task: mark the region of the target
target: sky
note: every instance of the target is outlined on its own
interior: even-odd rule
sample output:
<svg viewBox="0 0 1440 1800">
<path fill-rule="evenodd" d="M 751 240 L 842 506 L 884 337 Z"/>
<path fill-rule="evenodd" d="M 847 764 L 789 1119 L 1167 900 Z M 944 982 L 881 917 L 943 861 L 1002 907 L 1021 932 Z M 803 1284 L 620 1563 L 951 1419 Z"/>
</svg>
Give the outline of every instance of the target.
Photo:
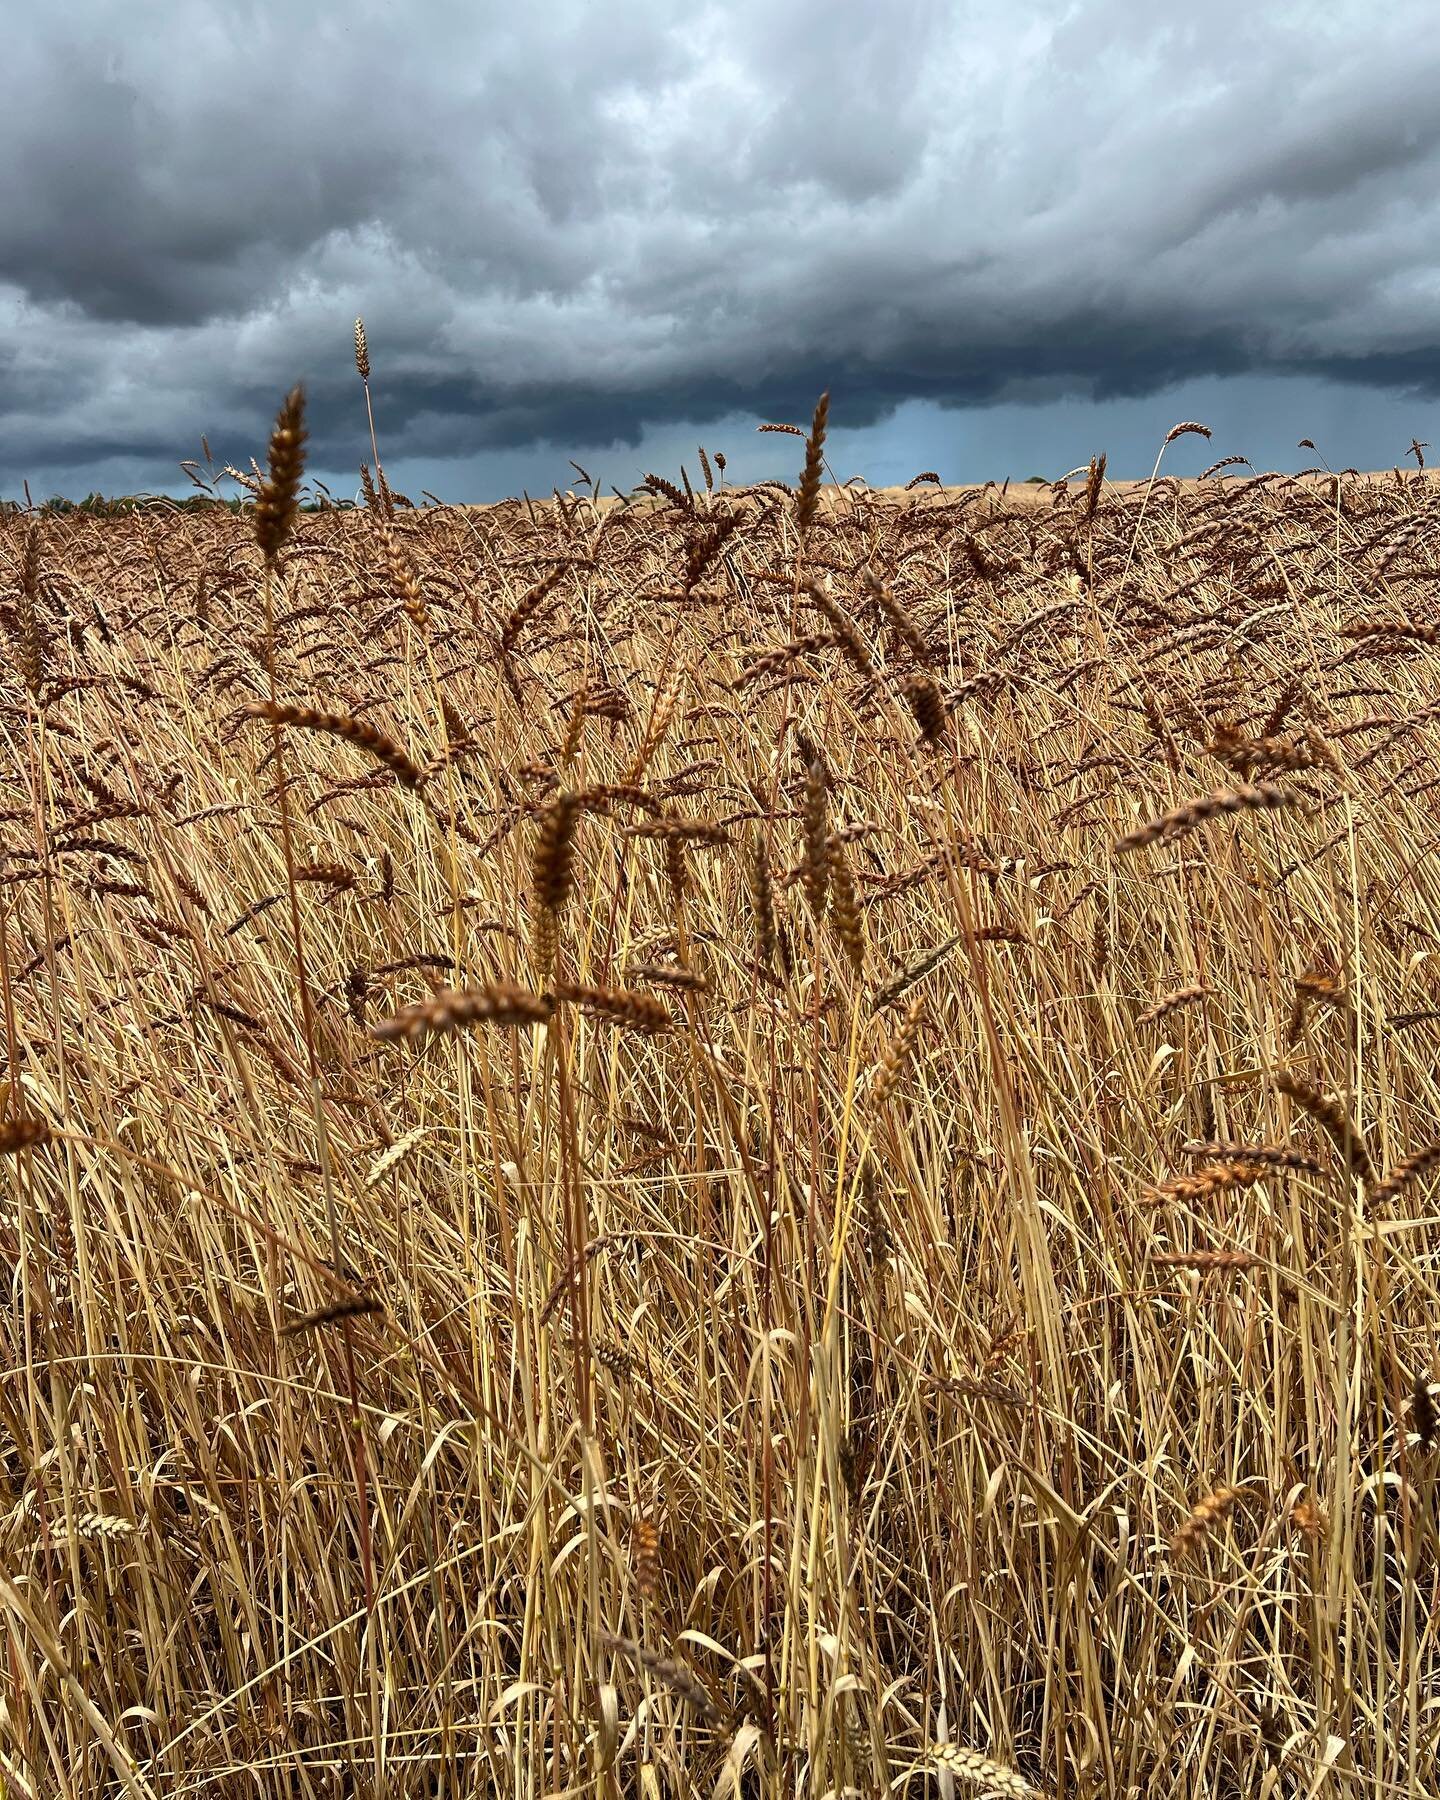
<svg viewBox="0 0 1440 1800">
<path fill-rule="evenodd" d="M 208 441 L 216 463 L 249 469 L 291 384 L 307 385 L 310 474 L 350 496 L 371 443 L 351 330 L 365 316 L 379 450 L 393 488 L 465 503 L 578 486 L 572 459 L 601 485 L 629 491 L 648 473 L 699 480 L 697 445 L 725 453 L 731 482 L 797 476 L 802 446 L 759 422 L 808 423 L 820 392 L 832 395 L 827 460 L 834 477 L 887 485 L 933 470 L 945 483 L 1061 476 L 1103 450 L 1114 477 L 1147 476 L 1170 426 L 1194 418 L 1214 432 L 1172 444 L 1162 467 L 1184 476 L 1227 454 L 1264 468 L 1413 466 L 1411 439 L 1440 438 L 1440 39 L 1430 4 L 1208 0 L 1204 8 L 1139 0 L 695 0 L 550 0 L 540 9 L 482 0 L 231 0 L 221 9 L 137 0 L 71 0 L 10 35 L 0 133 L 0 497 L 193 491 L 179 465 Z"/>
</svg>

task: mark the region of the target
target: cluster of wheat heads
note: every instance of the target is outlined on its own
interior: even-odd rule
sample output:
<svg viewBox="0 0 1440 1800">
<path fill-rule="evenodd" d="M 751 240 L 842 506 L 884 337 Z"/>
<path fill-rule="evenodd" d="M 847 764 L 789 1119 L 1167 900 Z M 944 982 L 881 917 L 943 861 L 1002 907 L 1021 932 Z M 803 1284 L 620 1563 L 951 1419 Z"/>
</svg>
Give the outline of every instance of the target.
<svg viewBox="0 0 1440 1800">
<path fill-rule="evenodd" d="M 0 1609 L 6 1642 L 0 1785 L 17 1795 L 879 1794 L 894 1789 L 1107 1796 L 1437 1792 L 1434 1468 L 1440 906 L 1434 490 L 1423 476 L 1161 479 L 1129 496 L 1093 478 L 1031 492 L 877 494 L 823 482 L 825 409 L 796 435 L 797 485 L 726 486 L 722 457 L 628 505 L 585 491 L 482 509 L 410 506 L 367 466 L 365 511 L 298 513 L 305 409 L 287 399 L 249 511 L 1 520 L 0 1238 L 10 1279 L 0 1316 Z"/>
</svg>

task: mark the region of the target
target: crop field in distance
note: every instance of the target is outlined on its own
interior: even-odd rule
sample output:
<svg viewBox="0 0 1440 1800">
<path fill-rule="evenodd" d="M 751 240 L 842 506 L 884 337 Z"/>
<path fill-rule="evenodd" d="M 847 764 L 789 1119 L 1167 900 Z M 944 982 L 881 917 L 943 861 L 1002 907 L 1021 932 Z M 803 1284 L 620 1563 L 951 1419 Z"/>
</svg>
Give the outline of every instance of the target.
<svg viewBox="0 0 1440 1800">
<path fill-rule="evenodd" d="M 0 1789 L 33 1800 L 509 1796 L 1411 1796 L 1440 1794 L 1436 1620 L 1440 1225 L 1440 500 L 1426 470 L 1259 477 L 1229 457 L 1201 480 L 1109 484 L 1101 460 L 1067 483 L 870 492 L 827 469 L 827 403 L 770 441 L 795 452 L 792 480 L 736 488 L 717 453 L 625 505 L 581 485 L 544 503 L 414 507 L 366 465 L 364 507 L 300 511 L 307 437 L 300 389 L 285 398 L 242 507 L 0 515 L 0 1622 Z"/>
</svg>

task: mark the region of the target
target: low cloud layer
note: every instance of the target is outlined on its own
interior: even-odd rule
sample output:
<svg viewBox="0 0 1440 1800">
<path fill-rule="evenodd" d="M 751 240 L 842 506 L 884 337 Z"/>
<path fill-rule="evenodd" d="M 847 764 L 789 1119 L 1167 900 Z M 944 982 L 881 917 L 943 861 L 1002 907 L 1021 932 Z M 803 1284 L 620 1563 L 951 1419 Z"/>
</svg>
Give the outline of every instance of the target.
<svg viewBox="0 0 1440 1800">
<path fill-rule="evenodd" d="M 308 381 L 315 467 L 351 470 L 366 452 L 347 334 L 357 312 L 367 318 L 386 463 L 518 472 L 537 446 L 642 445 L 735 417 L 803 419 L 828 385 L 837 430 L 887 432 L 901 408 L 1100 408 L 1198 382 L 1270 377 L 1428 399 L 1439 389 L 1440 114 L 1432 104 L 1440 59 L 1429 8 L 1218 4 L 1185 15 L 1124 0 L 1029 6 L 840 0 L 599 8 L 570 0 L 536 11 L 452 3 L 334 8 L 259 0 L 220 13 L 80 0 L 13 37 L 0 143 L 10 193 L 0 215 L 0 492 L 60 470 L 72 481 L 124 468 L 168 485 L 205 430 L 218 457 L 245 463 L 293 379 Z"/>
</svg>

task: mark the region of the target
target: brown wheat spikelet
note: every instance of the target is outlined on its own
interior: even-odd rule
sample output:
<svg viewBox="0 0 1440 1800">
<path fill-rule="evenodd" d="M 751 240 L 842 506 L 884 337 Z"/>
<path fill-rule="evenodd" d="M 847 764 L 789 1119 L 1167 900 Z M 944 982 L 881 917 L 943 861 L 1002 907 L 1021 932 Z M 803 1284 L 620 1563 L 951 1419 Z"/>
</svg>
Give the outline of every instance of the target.
<svg viewBox="0 0 1440 1800">
<path fill-rule="evenodd" d="M 829 849 L 829 881 L 831 897 L 831 916 L 847 958 L 857 976 L 862 973 L 865 954 L 864 921 L 849 864 L 839 843 L 832 834 Z"/>
<path fill-rule="evenodd" d="M 676 834 L 663 838 L 663 856 L 668 884 L 677 906 L 688 890 L 686 851 L 686 839 Z"/>
<path fill-rule="evenodd" d="M 557 915 L 564 909 L 573 890 L 576 840 L 584 803 L 579 792 L 558 793 L 545 809 L 533 859 L 533 888 L 536 904 L 550 914 Z"/>
<path fill-rule="evenodd" d="M 1193 421 L 1183 421 L 1173 426 L 1167 434 L 1164 443 L 1166 447 L 1181 436 L 1194 433 L 1208 440 L 1212 435 L 1211 429 L 1203 424 Z"/>
<path fill-rule="evenodd" d="M 40 1147 L 49 1141 L 53 1134 L 52 1128 L 45 1120 L 30 1116 L 16 1116 L 0 1122 L 0 1155 L 14 1154 L 24 1149 Z"/>
<path fill-rule="evenodd" d="M 383 1301 L 372 1295 L 362 1294 L 352 1297 L 346 1297 L 298 1318 L 289 1321 L 280 1328 L 280 1336 L 289 1337 L 320 1328 L 328 1324 L 386 1311 Z"/>
<path fill-rule="evenodd" d="M 505 1025 L 531 1025 L 548 1023 L 555 1003 L 551 995 L 533 993 L 502 982 L 484 988 L 441 991 L 427 1000 L 409 1005 L 371 1028 L 371 1035 L 382 1040 L 417 1040 L 429 1035 L 446 1033 L 480 1023 L 495 1023 Z"/>
<path fill-rule="evenodd" d="M 579 749 L 587 713 L 587 686 L 583 682 L 572 697 L 565 737 L 560 750 L 559 762 L 563 768 L 573 761 Z"/>
<path fill-rule="evenodd" d="M 1350 639 L 1363 640 L 1375 637 L 1388 637 L 1410 640 L 1432 645 L 1440 641 L 1440 627 L 1420 624 L 1406 619 L 1371 619 L 1340 627 L 1339 636 Z"/>
<path fill-rule="evenodd" d="M 1375 1180 L 1375 1172 L 1365 1142 L 1358 1128 L 1339 1099 L 1326 1093 L 1292 1072 L 1280 1070 L 1274 1078 L 1274 1086 L 1320 1124 L 1330 1138 L 1337 1152 L 1361 1182 L 1368 1185 Z"/>
<path fill-rule="evenodd" d="M 778 947 L 773 885 L 767 850 L 763 838 L 757 838 L 747 865 L 751 903 L 755 917 L 758 955 L 763 967 L 774 968 Z"/>
<path fill-rule="evenodd" d="M 635 1520 L 632 1529 L 632 1564 L 636 1588 L 641 1598 L 650 1601 L 654 1599 L 659 1583 L 659 1530 L 653 1518 L 643 1517 Z"/>
<path fill-rule="evenodd" d="M 357 369 L 362 380 L 368 382 L 370 375 L 370 363 L 367 338 L 363 318 L 357 316 L 354 327 L 355 357 Z"/>
<path fill-rule="evenodd" d="M 1206 984 L 1193 984 L 1182 989 L 1177 990 L 1158 1001 L 1136 1019 L 1137 1027 L 1156 1023 L 1176 1009 L 1207 997 L 1211 990 Z"/>
<path fill-rule="evenodd" d="M 275 723 L 340 737 L 367 751 L 388 767 L 403 786 L 418 791 L 425 783 L 425 774 L 392 739 L 367 722 L 351 715 L 339 715 L 317 711 L 297 705 L 259 701 L 245 705 L 241 716 L 267 719 Z"/>
<path fill-rule="evenodd" d="M 1273 809 L 1299 804 L 1299 796 L 1270 782 L 1232 789 L 1222 789 L 1196 799 L 1139 827 L 1116 841 L 1114 847 L 1117 852 L 1125 852 L 1147 846 L 1159 840 L 1177 837 L 1216 817 L 1250 810 Z"/>
<path fill-rule="evenodd" d="M 572 1003 L 589 1016 L 651 1034 L 668 1031 L 674 1022 L 663 1001 L 653 994 L 566 982 L 555 984 L 554 999 Z"/>
<path fill-rule="evenodd" d="M 910 987 L 937 968 L 964 940 L 964 933 L 956 933 L 930 949 L 900 971 L 876 991 L 872 1004 L 872 1011 L 880 1011 L 897 999 Z"/>
<path fill-rule="evenodd" d="M 1434 1449 L 1440 1441 L 1440 1407 L 1436 1404 L 1440 1396 L 1440 1389 L 1422 1373 L 1416 1377 L 1412 1387 L 1410 1403 L 1411 1431 L 1410 1436 L 1412 1445 L 1428 1451 Z"/>
<path fill-rule="evenodd" d="M 27 529 L 21 567 L 16 660 L 24 685 L 32 697 L 38 700 L 46 684 L 49 637 L 42 622 L 40 606 L 39 526 L 32 520 Z"/>
<path fill-rule="evenodd" d="M 941 691 L 933 679 L 926 674 L 915 672 L 906 676 L 901 683 L 901 692 L 915 719 L 924 743 L 937 744 L 944 734 L 948 716 Z"/>
<path fill-rule="evenodd" d="M 558 920 L 556 914 L 544 908 L 539 908 L 531 924 L 529 953 L 531 967 L 539 981 L 548 981 L 554 970 L 559 940 Z"/>
<path fill-rule="evenodd" d="M 254 510 L 254 538 L 267 561 L 274 561 L 289 534 L 298 510 L 298 493 L 304 466 L 304 445 L 307 436 L 304 424 L 305 395 L 303 386 L 297 385 L 288 394 L 277 417 L 269 443 L 269 474 L 260 491 Z"/>
<path fill-rule="evenodd" d="M 791 640 L 755 657 L 730 684 L 731 689 L 736 691 L 780 673 L 800 658 L 838 645 L 841 640 L 835 632 L 821 632 L 810 634 Z"/>
<path fill-rule="evenodd" d="M 1101 453 L 1098 457 L 1092 457 L 1089 466 L 1086 485 L 1081 506 L 1081 516 L 1088 522 L 1093 521 L 1097 512 L 1102 491 L 1107 459 L 1105 454 Z"/>
<path fill-rule="evenodd" d="M 1397 1163 L 1372 1187 L 1369 1197 L 1372 1206 L 1390 1204 L 1413 1182 L 1421 1179 L 1440 1165 L 1440 1140 L 1436 1140 Z"/>
<path fill-rule="evenodd" d="M 564 576 L 567 566 L 563 563 L 556 563 L 539 582 L 535 584 L 522 596 L 503 623 L 499 640 L 502 652 L 508 656 L 512 654 L 521 633 L 538 612 L 544 602 Z"/>
<path fill-rule="evenodd" d="M 910 1003 L 899 1027 L 887 1045 L 878 1068 L 871 1094 L 871 1108 L 878 1112 L 895 1089 L 911 1057 L 919 1032 L 923 1016 L 923 1002 L 917 995 Z"/>
<path fill-rule="evenodd" d="M 632 786 L 638 784 L 667 734 L 690 671 L 684 662 L 676 661 L 657 692 L 651 718 L 639 748 L 632 762 L 621 778 L 621 785 Z"/>
<path fill-rule="evenodd" d="M 890 627 L 918 662 L 928 666 L 931 660 L 929 646 L 914 619 L 895 597 L 889 585 L 867 564 L 862 571 L 862 580 L 868 594 L 875 602 Z"/>
<path fill-rule="evenodd" d="M 628 971 L 630 978 L 672 987 L 679 991 L 701 993 L 707 991 L 708 983 L 705 975 L 696 970 L 679 966 L 654 963 L 638 963 L 631 966 Z"/>
<path fill-rule="evenodd" d="M 796 528 L 803 542 L 807 536 L 817 511 L 823 468 L 823 449 L 826 435 L 829 405 L 829 391 L 822 394 L 815 410 L 810 433 L 806 441 L 806 454 L 796 501 Z"/>
<path fill-rule="evenodd" d="M 730 1716 L 715 1701 L 699 1677 L 688 1665 L 669 1655 L 651 1649 L 634 1641 L 602 1631 L 601 1640 L 607 1647 L 620 1654 L 635 1665 L 648 1671 L 700 1717 L 711 1723 L 722 1723 Z"/>
<path fill-rule="evenodd" d="M 1233 1487 L 1222 1486 L 1213 1489 L 1198 1500 L 1171 1540 L 1172 1555 L 1181 1559 L 1195 1551 L 1232 1511 L 1240 1496 L 1239 1490 Z"/>
<path fill-rule="evenodd" d="M 1185 1154 L 1245 1164 L 1263 1165 L 1313 1174 L 1321 1174 L 1321 1165 L 1315 1158 L 1302 1151 L 1283 1145 L 1249 1145 L 1239 1142 L 1216 1140 L 1190 1140 L 1181 1147 Z"/>
<path fill-rule="evenodd" d="M 417 629 L 424 629 L 429 618 L 420 585 L 408 561 L 401 552 L 395 536 L 393 527 L 388 520 L 381 523 L 382 543 L 387 566 L 391 579 L 403 602 L 407 614 Z"/>
<path fill-rule="evenodd" d="M 817 925 L 823 920 L 829 889 L 830 871 L 829 785 L 825 764 L 818 750 L 812 747 L 806 759 L 802 803 L 804 846 L 803 881 L 807 901 Z"/>
<path fill-rule="evenodd" d="M 1267 1164 L 1236 1159 L 1219 1161 L 1211 1167 L 1194 1174 L 1174 1176 L 1147 1191 L 1144 1197 L 1145 1203 L 1152 1206 L 1168 1203 L 1190 1204 L 1195 1201 L 1215 1198 L 1222 1194 L 1252 1186 L 1265 1176 Z"/>
<path fill-rule="evenodd" d="M 1203 1273 L 1242 1272 L 1263 1266 L 1263 1259 L 1250 1252 L 1239 1250 L 1211 1250 L 1186 1252 L 1152 1252 L 1148 1260 L 1159 1266 L 1172 1267 Z"/>
</svg>

